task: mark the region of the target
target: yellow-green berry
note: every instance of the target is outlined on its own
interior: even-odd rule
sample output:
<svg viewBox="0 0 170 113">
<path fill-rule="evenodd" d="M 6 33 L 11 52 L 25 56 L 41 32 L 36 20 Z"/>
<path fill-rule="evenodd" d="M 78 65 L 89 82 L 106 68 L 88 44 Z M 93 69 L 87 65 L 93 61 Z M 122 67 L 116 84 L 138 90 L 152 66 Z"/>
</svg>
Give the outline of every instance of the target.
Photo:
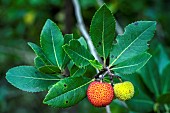
<svg viewBox="0 0 170 113">
<path fill-rule="evenodd" d="M 128 81 L 126 81 L 124 82 L 115 84 L 114 86 L 114 90 L 115 96 L 119 99 L 123 101 L 131 99 L 134 95 L 134 87 L 132 83 Z"/>
</svg>

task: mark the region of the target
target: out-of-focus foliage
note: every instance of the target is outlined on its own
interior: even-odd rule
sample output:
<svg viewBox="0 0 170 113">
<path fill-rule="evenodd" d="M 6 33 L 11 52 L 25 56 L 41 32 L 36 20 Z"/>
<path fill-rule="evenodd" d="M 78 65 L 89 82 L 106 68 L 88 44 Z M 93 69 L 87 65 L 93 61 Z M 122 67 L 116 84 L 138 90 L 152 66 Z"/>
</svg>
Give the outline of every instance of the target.
<svg viewBox="0 0 170 113">
<path fill-rule="evenodd" d="M 32 53 L 30 53 L 30 49 L 28 47 L 26 43 L 28 40 L 31 41 L 36 41 L 39 39 L 39 35 L 43 24 L 46 20 L 48 18 L 52 18 L 56 20 L 56 21 L 60 20 L 60 18 L 56 18 L 57 15 L 61 9 L 60 9 L 63 5 L 63 3 L 59 0 L 15 0 L 17 1 L 9 0 L 1 0 L 0 3 L 0 17 L 1 15 L 0 24 L 0 35 L 1 39 L 0 44 L 0 53 L 2 58 L 1 58 L 0 62 L 3 64 L 10 62 L 10 64 L 18 64 L 22 63 L 20 62 L 21 61 L 26 64 L 28 63 L 31 64 L 32 62 L 32 58 L 34 57 Z M 20 60 L 19 62 L 18 59 L 20 59 Z M 6 67 L 7 68 L 8 64 Z"/>
<path fill-rule="evenodd" d="M 170 94 L 170 88 L 169 84 L 170 80 L 169 74 L 170 76 L 170 69 L 169 71 L 170 65 L 170 61 L 167 55 L 165 50 L 163 49 L 162 45 L 159 44 L 158 47 L 155 48 L 154 46 L 154 49 L 152 44 L 151 49 L 152 47 L 151 52 L 153 56 L 147 64 L 137 73 L 133 75 L 126 77 L 128 76 L 121 76 L 127 80 L 132 81 L 134 85 L 138 87 L 139 91 L 139 94 L 130 100 L 126 102 L 129 108 L 134 111 L 139 112 L 167 112 L 167 107 L 170 101 L 169 97 L 170 97 L 169 92 Z M 143 106 L 142 108 L 138 106 Z"/>
<path fill-rule="evenodd" d="M 64 113 L 69 112 L 80 113 L 78 112 L 87 113 L 96 113 L 100 112 L 105 113 L 105 108 L 98 109 L 89 104 L 89 102 L 85 99 L 77 105 L 73 107 L 65 109 L 60 109 L 52 108 L 42 104 L 42 100 L 46 93 L 40 93 L 34 94 L 21 91 L 8 84 L 5 79 L 5 72 L 10 68 L 15 66 L 22 65 L 33 64 L 34 55 L 30 48 L 28 47 L 26 41 L 34 42 L 38 44 L 40 31 L 45 22 L 47 18 L 54 20 L 61 29 L 64 32 L 68 33 L 72 31 L 76 34 L 75 36 L 79 37 L 80 33 L 76 26 L 76 22 L 73 11 L 73 7 L 70 0 L 0 0 L 0 65 L 1 63 L 0 70 L 0 113 Z M 157 31 L 155 37 L 152 42 L 151 48 L 154 48 L 149 52 L 154 55 L 154 63 L 148 63 L 149 67 L 157 67 L 151 72 L 155 81 L 155 76 L 162 77 L 165 79 L 168 79 L 170 74 L 167 70 L 168 59 L 170 54 L 170 14 L 169 10 L 170 0 L 105 0 L 106 3 L 112 11 L 122 27 L 124 28 L 128 23 L 131 23 L 137 20 L 153 20 L 158 22 L 157 27 Z M 158 94 L 153 93 L 153 89 L 149 88 L 147 81 L 143 81 L 141 74 L 139 74 L 135 80 L 139 83 L 135 83 L 141 90 L 139 90 L 139 95 L 133 98 L 141 98 L 150 99 L 152 104 L 151 105 L 153 108 L 153 104 L 155 109 L 148 109 L 148 111 L 153 111 L 160 107 L 162 111 L 167 110 L 168 105 L 161 104 L 164 103 L 162 94 L 166 94 L 170 92 L 169 89 L 162 93 L 162 88 L 165 83 L 161 80 L 156 81 L 161 83 Z M 79 0 L 81 4 L 83 16 L 86 26 L 89 26 L 91 21 L 92 17 L 99 6 L 95 0 Z M 111 106 L 112 113 L 125 113 L 129 111 L 123 107 L 121 103 L 112 103 Z M 161 48 L 163 49 L 168 56 L 164 55 L 161 51 L 157 51 L 158 47 L 158 43 L 162 44 Z M 86 72 L 87 76 L 92 76 L 90 75 Z M 138 96 L 142 94 L 142 98 Z M 145 69 L 148 69 L 146 65 Z M 143 108 L 145 106 L 137 108 Z M 67 9 L 69 6 L 70 10 Z M 140 82 L 141 84 L 138 86 Z M 165 99 L 166 101 L 169 99 Z"/>
</svg>

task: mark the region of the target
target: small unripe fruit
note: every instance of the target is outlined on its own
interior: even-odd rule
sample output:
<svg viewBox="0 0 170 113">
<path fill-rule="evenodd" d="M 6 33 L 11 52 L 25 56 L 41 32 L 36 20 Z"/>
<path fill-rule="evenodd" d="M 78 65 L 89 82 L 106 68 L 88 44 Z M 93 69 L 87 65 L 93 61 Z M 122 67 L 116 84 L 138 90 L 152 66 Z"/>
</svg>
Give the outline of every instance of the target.
<svg viewBox="0 0 170 113">
<path fill-rule="evenodd" d="M 114 90 L 115 96 L 119 99 L 123 101 L 131 99 L 134 95 L 134 87 L 132 83 L 128 81 L 125 82 L 121 83 L 118 83 L 114 85 Z"/>
<path fill-rule="evenodd" d="M 95 81 L 91 83 L 90 84 L 87 90 L 87 95 L 88 99 L 92 105 L 94 105 L 96 107 L 104 107 L 112 102 L 113 98 L 114 98 L 114 94 L 113 87 L 108 83 L 104 83 L 96 81 Z"/>
</svg>

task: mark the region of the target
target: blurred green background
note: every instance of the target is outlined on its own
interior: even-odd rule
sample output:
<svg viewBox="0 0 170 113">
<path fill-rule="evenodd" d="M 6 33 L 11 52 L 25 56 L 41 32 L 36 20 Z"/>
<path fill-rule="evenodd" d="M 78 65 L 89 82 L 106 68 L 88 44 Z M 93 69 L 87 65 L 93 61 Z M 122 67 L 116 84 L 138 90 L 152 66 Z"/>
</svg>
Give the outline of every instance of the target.
<svg viewBox="0 0 170 113">
<path fill-rule="evenodd" d="M 106 113 L 105 108 L 95 108 L 85 99 L 76 106 L 65 109 L 52 108 L 46 105 L 42 104 L 42 100 L 47 92 L 35 93 L 30 93 L 24 92 L 14 87 L 8 83 L 5 78 L 5 74 L 7 70 L 15 66 L 24 65 L 33 65 L 33 60 L 35 56 L 32 50 L 27 46 L 27 42 L 33 42 L 39 45 L 39 36 L 42 28 L 47 18 L 49 18 L 55 22 L 56 22 L 64 34 L 67 33 L 74 33 L 74 37 L 79 37 L 81 34 L 77 28 L 74 12 L 74 8 L 72 4 L 71 0 L 0 0 L 0 69 L 0 113 L 81 113 Z M 128 108 L 126 108 L 120 103 L 116 101 L 112 102 L 111 107 L 112 113 L 145 112 L 168 112 L 170 108 L 169 107 L 170 100 L 165 98 L 161 97 L 164 93 L 166 98 L 170 98 L 170 89 L 168 85 L 164 83 L 164 80 L 169 80 L 166 82 L 170 82 L 170 67 L 169 63 L 170 49 L 170 6 L 170 0 L 105 0 L 105 2 L 113 13 L 115 17 L 123 28 L 130 23 L 140 20 L 152 20 L 157 21 L 157 30 L 154 39 L 150 42 L 151 46 L 150 52 L 153 56 L 149 63 L 137 73 L 133 75 L 126 75 L 123 79 L 132 81 L 139 89 L 139 94 L 131 101 L 127 101 Z M 84 21 L 88 31 L 93 16 L 95 12 L 99 7 L 99 6 L 96 0 L 79 0 L 81 7 Z M 135 99 L 147 100 L 151 101 L 152 104 L 150 108 L 147 108 L 141 101 L 140 106 L 134 106 L 135 102 Z M 158 90 L 158 94 L 155 94 L 154 90 L 152 90 L 153 83 L 157 90 Z M 166 91 L 162 91 L 160 87 L 164 87 L 164 86 L 168 87 Z M 145 108 L 146 111 L 142 111 L 141 107 L 142 105 L 144 110 Z M 152 83 L 148 80 L 157 81 Z M 165 100 L 162 102 L 163 98 Z"/>
</svg>

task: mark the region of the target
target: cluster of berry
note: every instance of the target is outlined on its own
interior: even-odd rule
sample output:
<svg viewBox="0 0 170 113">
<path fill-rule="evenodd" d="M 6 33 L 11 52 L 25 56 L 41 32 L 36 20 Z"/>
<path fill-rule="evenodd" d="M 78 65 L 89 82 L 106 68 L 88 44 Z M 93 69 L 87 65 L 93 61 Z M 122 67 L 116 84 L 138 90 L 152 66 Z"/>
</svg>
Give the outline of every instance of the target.
<svg viewBox="0 0 170 113">
<path fill-rule="evenodd" d="M 128 81 L 127 81 L 120 83 L 114 84 L 113 88 L 112 85 L 108 83 L 104 82 L 95 81 L 91 83 L 90 84 L 87 90 L 87 95 L 88 99 L 92 105 L 94 105 L 96 107 L 103 107 L 111 103 L 113 99 L 118 98 L 118 99 L 123 101 L 128 100 L 132 98 L 134 94 L 134 87 L 132 83 Z"/>
</svg>

